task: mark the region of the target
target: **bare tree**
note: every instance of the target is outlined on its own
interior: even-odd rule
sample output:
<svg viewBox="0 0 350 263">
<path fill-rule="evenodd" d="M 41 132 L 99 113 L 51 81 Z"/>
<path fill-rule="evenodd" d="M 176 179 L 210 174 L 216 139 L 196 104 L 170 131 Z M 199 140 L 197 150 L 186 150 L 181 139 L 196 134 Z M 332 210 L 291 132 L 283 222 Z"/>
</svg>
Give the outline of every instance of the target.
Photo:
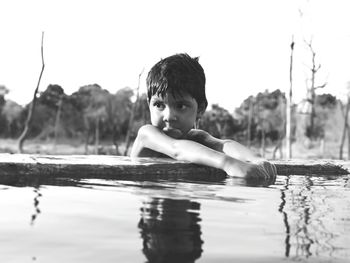
<svg viewBox="0 0 350 263">
<path fill-rule="evenodd" d="M 61 115 L 63 99 L 64 95 L 62 95 L 64 94 L 60 95 L 59 100 L 57 104 L 57 109 L 55 121 L 54 139 L 54 151 L 56 151 L 57 140 L 58 136 L 59 124 Z"/>
<path fill-rule="evenodd" d="M 327 82 L 323 83 L 322 85 L 316 86 L 316 75 L 320 68 L 321 68 L 321 64 L 316 64 L 316 53 L 313 48 L 312 41 L 312 39 L 308 42 L 305 41 L 311 53 L 312 57 L 312 65 L 310 69 L 311 73 L 311 84 L 309 88 L 310 97 L 308 99 L 311 105 L 311 110 L 309 128 L 310 136 L 311 138 L 314 132 L 315 120 L 316 115 L 315 110 L 316 94 L 316 90 L 320 88 L 324 88 L 327 84 Z"/>
<path fill-rule="evenodd" d="M 285 116 L 287 111 L 286 108 L 286 104 L 284 101 L 282 94 L 279 97 L 279 103 L 280 107 L 281 115 L 283 122 L 282 128 L 279 131 L 279 133 L 278 140 L 273 150 L 272 155 L 272 159 L 276 159 L 276 154 L 278 150 L 279 152 L 281 160 L 283 157 L 283 141 L 286 136 L 286 118 Z M 288 157 L 286 158 L 292 158 L 290 157 L 292 156 Z"/>
<path fill-rule="evenodd" d="M 350 82 L 348 82 L 348 97 L 346 107 L 344 113 L 344 108 L 343 104 L 341 104 L 344 118 L 344 124 L 343 129 L 340 146 L 339 155 L 339 159 L 343 159 L 343 148 L 345 140 L 346 134 L 348 131 L 348 137 L 350 136 L 349 133 L 348 114 L 349 114 L 350 106 Z M 350 143 L 348 143 L 348 161 L 350 158 Z"/>
<path fill-rule="evenodd" d="M 95 123 L 95 142 L 94 153 L 97 155 L 99 152 L 99 147 L 100 131 L 100 116 L 96 116 Z"/>
<path fill-rule="evenodd" d="M 256 101 L 257 107 L 257 116 L 258 130 L 260 130 L 261 137 L 260 144 L 260 153 L 263 158 L 265 157 L 266 147 L 265 138 L 266 140 L 266 130 L 265 132 L 266 124 L 266 113 L 264 108 L 262 105 L 263 96 L 260 97 L 260 99 L 258 95 L 257 98 L 257 103 Z"/>
<path fill-rule="evenodd" d="M 251 146 L 251 137 L 252 139 L 251 132 L 252 121 L 253 109 L 253 97 L 250 97 L 249 100 L 248 118 L 248 122 L 247 135 L 247 147 L 250 148 Z"/>
<path fill-rule="evenodd" d="M 37 97 L 37 95 L 41 80 L 45 66 L 44 59 L 43 48 L 44 32 L 42 32 L 41 47 L 41 52 L 42 66 L 40 74 L 36 88 L 34 92 L 32 103 L 30 105 L 24 129 L 18 140 L 18 149 L 19 153 L 23 153 L 23 145 L 28 135 L 33 117 L 33 113 L 35 109 Z"/>
<path fill-rule="evenodd" d="M 292 40 L 290 47 L 291 48 L 290 61 L 290 71 L 289 69 L 290 83 L 289 94 L 286 98 L 286 155 L 287 159 L 293 158 L 292 157 L 292 151 L 291 144 L 292 140 L 291 135 L 291 122 L 292 102 L 292 91 L 293 85 L 292 87 L 293 81 L 292 75 L 293 65 L 293 61 L 294 41 L 294 37 L 293 35 Z"/>
<path fill-rule="evenodd" d="M 133 132 L 133 125 L 136 108 L 139 98 L 140 80 L 141 77 L 143 73 L 144 69 L 143 69 L 139 75 L 138 81 L 138 85 L 136 93 L 136 99 L 133 105 L 130 118 L 129 121 L 128 128 L 125 141 L 125 145 L 124 156 L 126 156 L 128 152 L 130 145 L 130 138 Z"/>
</svg>

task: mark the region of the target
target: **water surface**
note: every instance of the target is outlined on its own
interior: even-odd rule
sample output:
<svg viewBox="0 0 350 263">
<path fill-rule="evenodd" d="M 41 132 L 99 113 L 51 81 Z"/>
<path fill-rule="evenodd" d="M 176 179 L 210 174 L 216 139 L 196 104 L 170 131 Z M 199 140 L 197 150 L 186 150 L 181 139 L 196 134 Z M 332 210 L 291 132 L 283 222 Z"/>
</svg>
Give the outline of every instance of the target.
<svg viewBox="0 0 350 263">
<path fill-rule="evenodd" d="M 0 262 L 350 262 L 350 187 L 349 176 L 334 177 L 278 176 L 276 184 L 266 187 L 247 186 L 244 181 L 232 178 L 214 182 L 188 181 L 149 181 L 139 182 L 104 180 L 67 180 L 63 179 L 53 182 L 36 182 L 13 185 L 0 185 Z"/>
</svg>

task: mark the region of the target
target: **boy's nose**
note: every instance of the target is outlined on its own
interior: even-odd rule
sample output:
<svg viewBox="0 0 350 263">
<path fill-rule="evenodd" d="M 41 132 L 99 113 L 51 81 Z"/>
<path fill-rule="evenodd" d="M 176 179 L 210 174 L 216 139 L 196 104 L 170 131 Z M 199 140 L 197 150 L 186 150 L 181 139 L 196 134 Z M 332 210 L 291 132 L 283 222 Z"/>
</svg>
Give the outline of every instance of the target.
<svg viewBox="0 0 350 263">
<path fill-rule="evenodd" d="M 167 107 L 168 108 L 164 109 L 163 114 L 163 121 L 175 121 L 177 119 L 176 112 L 176 111 L 172 109 Z"/>
</svg>

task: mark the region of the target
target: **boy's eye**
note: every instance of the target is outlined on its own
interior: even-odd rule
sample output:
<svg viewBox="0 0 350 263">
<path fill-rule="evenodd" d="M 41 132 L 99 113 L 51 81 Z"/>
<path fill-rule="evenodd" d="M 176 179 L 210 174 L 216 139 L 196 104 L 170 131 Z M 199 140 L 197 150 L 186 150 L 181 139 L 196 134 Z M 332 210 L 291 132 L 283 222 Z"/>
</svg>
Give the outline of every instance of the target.
<svg viewBox="0 0 350 263">
<path fill-rule="evenodd" d="M 159 109 L 163 109 L 164 108 L 164 104 L 161 102 L 157 101 L 153 103 L 153 106 Z"/>
<path fill-rule="evenodd" d="M 187 105 L 183 103 L 177 103 L 176 107 L 180 110 L 185 110 L 187 107 Z"/>
</svg>

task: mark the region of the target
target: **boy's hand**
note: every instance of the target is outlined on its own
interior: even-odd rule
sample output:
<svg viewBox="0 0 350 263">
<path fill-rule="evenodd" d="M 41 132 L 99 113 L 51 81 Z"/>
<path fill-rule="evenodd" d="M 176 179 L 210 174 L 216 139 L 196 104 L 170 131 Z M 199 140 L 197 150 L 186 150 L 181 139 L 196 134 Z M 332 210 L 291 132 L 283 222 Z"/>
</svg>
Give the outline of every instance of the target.
<svg viewBox="0 0 350 263">
<path fill-rule="evenodd" d="M 224 170 L 228 175 L 238 177 L 243 177 L 252 182 L 264 182 L 268 184 L 272 184 L 275 182 L 277 171 L 275 166 L 269 162 L 263 159 L 258 159 L 251 162 L 247 161 L 247 162 L 237 160 L 228 158 L 227 162 L 225 164 Z"/>
<path fill-rule="evenodd" d="M 275 181 L 277 174 L 277 170 L 275 165 L 265 160 L 262 160 L 262 161 L 258 163 L 258 165 L 262 165 L 267 173 L 269 173 L 267 174 L 271 176 L 269 177 L 273 177 L 274 182 Z"/>
</svg>

